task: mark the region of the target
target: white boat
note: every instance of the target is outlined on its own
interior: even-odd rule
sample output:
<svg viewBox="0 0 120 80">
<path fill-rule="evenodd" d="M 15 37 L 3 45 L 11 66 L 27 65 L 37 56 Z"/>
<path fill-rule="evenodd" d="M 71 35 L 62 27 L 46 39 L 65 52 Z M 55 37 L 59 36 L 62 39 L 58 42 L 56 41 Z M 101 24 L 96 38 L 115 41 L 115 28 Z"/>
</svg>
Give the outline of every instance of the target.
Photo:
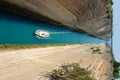
<svg viewBox="0 0 120 80">
<path fill-rule="evenodd" d="M 42 30 L 36 30 L 35 33 L 35 35 L 39 37 L 46 38 L 50 36 L 50 33 L 46 31 Z"/>
</svg>

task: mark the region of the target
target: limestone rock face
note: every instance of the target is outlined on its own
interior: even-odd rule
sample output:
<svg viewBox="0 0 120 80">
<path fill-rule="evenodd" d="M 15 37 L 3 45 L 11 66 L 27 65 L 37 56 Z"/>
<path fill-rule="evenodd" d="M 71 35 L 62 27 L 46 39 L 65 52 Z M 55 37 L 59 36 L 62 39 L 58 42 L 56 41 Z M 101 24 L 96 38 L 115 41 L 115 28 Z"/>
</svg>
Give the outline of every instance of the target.
<svg viewBox="0 0 120 80">
<path fill-rule="evenodd" d="M 110 51 L 110 48 L 108 47 L 104 44 L 83 44 L 79 45 L 80 44 L 76 45 L 60 46 L 53 47 L 31 49 L 6 51 L 0 52 L 0 80 L 52 80 L 47 77 L 44 75 L 51 71 L 58 68 L 61 64 L 68 63 L 76 63 L 80 64 L 80 67 L 85 69 L 89 71 L 91 71 L 91 77 L 95 78 L 95 80 L 112 80 L 113 76 L 113 69 L 111 61 L 112 59 Z M 94 54 L 92 52 L 94 51 L 90 48 L 99 48 L 101 53 L 102 54 L 98 54 L 98 52 Z"/>
<path fill-rule="evenodd" d="M 9 11 L 26 16 L 28 16 L 42 21 L 49 22 L 55 24 L 61 24 L 71 28 L 71 29 L 80 31 L 81 30 L 85 31 L 86 32 L 90 35 L 96 36 L 96 37 L 104 39 L 112 37 L 111 36 L 111 30 L 110 21 L 107 17 L 106 19 L 106 14 L 104 9 L 104 5 L 102 1 L 103 0 L 0 0 L 0 8 L 5 10 Z"/>
</svg>

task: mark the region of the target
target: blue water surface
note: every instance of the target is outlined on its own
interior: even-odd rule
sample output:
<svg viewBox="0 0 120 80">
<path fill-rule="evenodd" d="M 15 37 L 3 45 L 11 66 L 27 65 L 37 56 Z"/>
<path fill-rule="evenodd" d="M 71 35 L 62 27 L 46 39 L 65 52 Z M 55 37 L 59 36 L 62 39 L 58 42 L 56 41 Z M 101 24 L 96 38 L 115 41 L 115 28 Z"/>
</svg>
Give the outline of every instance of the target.
<svg viewBox="0 0 120 80">
<path fill-rule="evenodd" d="M 104 41 L 105 40 L 101 40 L 97 38 L 89 36 L 85 34 L 72 31 L 66 28 L 61 27 L 63 26 L 58 26 L 42 22 L 27 18 L 13 14 L 8 13 L 0 11 L 0 44 L 49 44 L 66 43 L 103 43 Z M 51 33 L 55 32 L 57 34 L 50 34 L 50 37 L 48 38 L 44 38 L 38 39 L 34 34 L 34 32 L 38 29 L 39 29 L 47 31 Z"/>
</svg>

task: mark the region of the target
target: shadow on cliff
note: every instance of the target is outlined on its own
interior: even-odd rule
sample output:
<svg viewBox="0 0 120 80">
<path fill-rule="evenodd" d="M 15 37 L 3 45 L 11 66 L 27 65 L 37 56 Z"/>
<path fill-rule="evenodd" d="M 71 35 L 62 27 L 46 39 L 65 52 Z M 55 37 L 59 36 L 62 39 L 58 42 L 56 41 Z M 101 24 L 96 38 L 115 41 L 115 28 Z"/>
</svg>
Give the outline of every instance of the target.
<svg viewBox="0 0 120 80">
<path fill-rule="evenodd" d="M 26 17 L 12 13 L 11 13 L 4 11 L 0 11 L 0 20 L 2 20 L 14 22 L 20 23 L 27 24 L 34 26 L 40 26 L 38 27 L 43 26 L 44 26 L 48 28 L 52 28 L 56 29 L 60 28 L 58 29 L 71 30 L 67 28 L 66 28 L 63 26 L 54 25 L 47 23 L 36 20 L 32 19 L 33 18 Z"/>
</svg>

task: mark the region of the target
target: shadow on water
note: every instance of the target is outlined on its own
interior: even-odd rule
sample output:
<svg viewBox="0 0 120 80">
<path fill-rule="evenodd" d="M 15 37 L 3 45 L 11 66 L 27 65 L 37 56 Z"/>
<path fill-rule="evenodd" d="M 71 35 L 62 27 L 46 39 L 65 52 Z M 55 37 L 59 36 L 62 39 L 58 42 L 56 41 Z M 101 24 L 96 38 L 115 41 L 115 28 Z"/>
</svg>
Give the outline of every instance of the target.
<svg viewBox="0 0 120 80">
<path fill-rule="evenodd" d="M 65 28 L 62 26 L 58 26 L 42 22 L 28 18 L 21 16 L 5 12 L 0 11 L 0 38 L 1 36 L 0 40 L 0 44 L 8 43 L 9 44 L 18 44 L 16 43 L 23 44 L 30 44 L 34 43 L 34 44 L 38 43 L 43 44 L 56 43 L 54 44 L 59 43 L 99 43 L 104 42 L 104 41 L 87 35 L 82 33 L 74 32 L 67 28 Z M 45 30 L 51 33 L 50 37 L 47 39 L 39 39 L 35 37 L 34 32 L 38 29 Z M 9 33 L 9 37 L 8 35 Z"/>
<path fill-rule="evenodd" d="M 19 23 L 23 24 L 21 23 L 26 24 L 28 24 L 34 26 L 41 27 L 39 26 L 44 26 L 50 28 L 58 29 L 59 26 L 59 29 L 64 30 L 62 29 L 67 29 L 65 30 L 69 29 L 62 26 L 53 25 L 55 26 L 51 25 L 53 24 L 48 24 L 48 25 L 44 22 L 39 21 L 28 17 L 20 16 L 22 15 L 17 15 L 13 13 L 3 12 L 5 11 L 0 11 L 0 20 L 5 20 L 13 22 Z M 70 28 L 69 30 L 71 30 Z"/>
</svg>

